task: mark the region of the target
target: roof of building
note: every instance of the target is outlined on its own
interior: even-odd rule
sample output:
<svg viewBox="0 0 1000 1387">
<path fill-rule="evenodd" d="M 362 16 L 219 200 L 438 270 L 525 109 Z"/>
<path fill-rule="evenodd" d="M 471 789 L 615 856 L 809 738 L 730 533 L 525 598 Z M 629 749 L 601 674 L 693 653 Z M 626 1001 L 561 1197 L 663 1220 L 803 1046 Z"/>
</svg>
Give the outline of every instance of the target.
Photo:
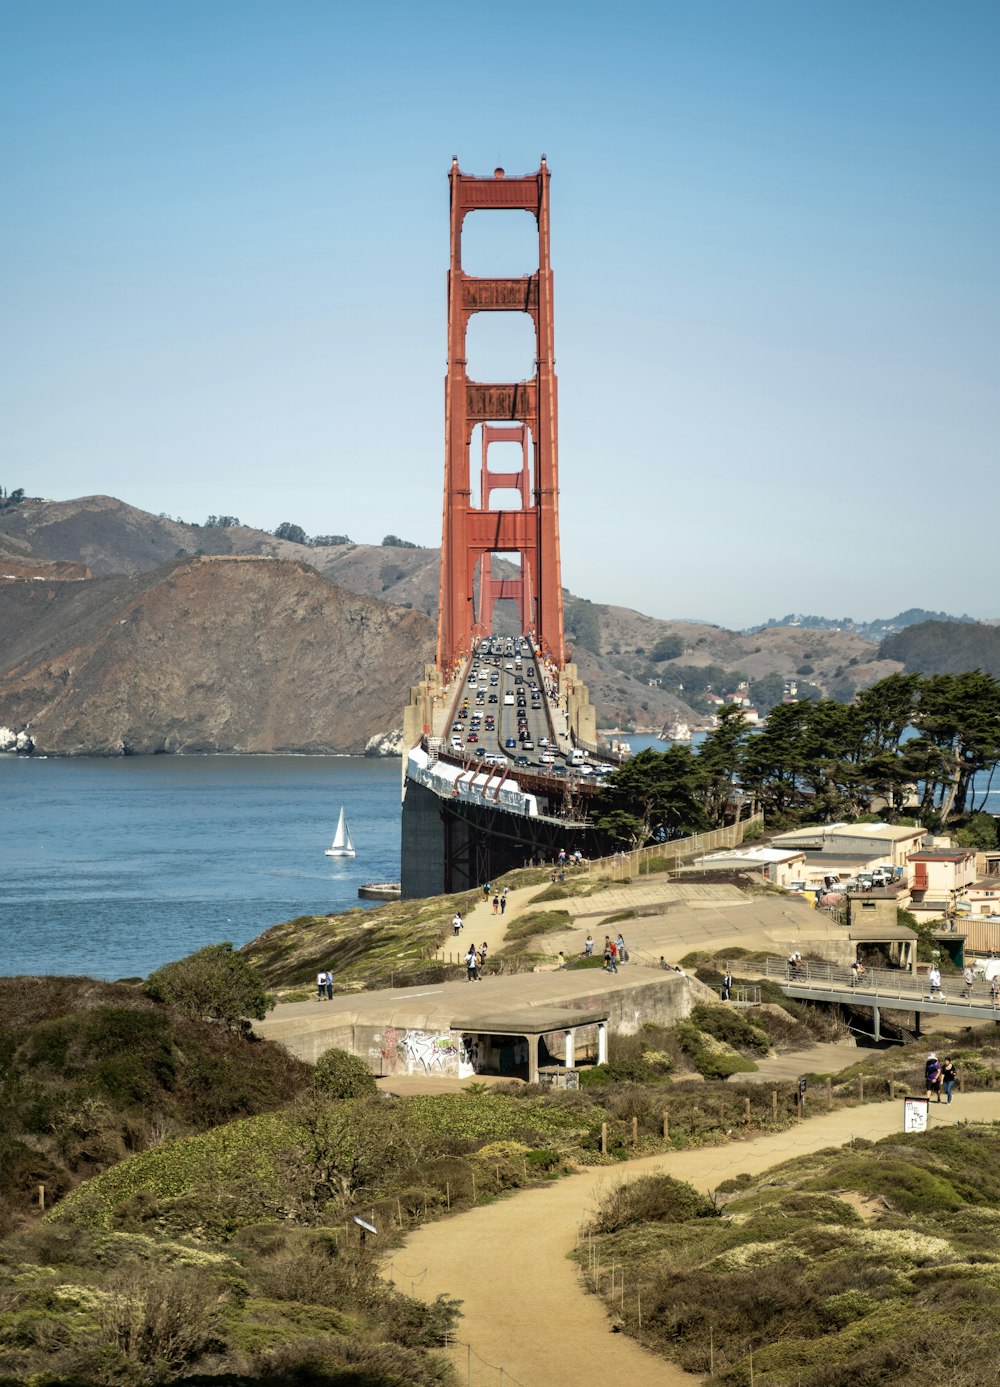
<svg viewBox="0 0 1000 1387">
<path fill-rule="evenodd" d="M 848 932 L 848 936 L 851 941 L 864 942 L 879 942 L 912 941 L 917 939 L 916 932 L 904 926 L 894 926 L 860 925 L 851 927 Z"/>
<path fill-rule="evenodd" d="M 460 1013 L 451 1020 L 451 1029 L 482 1034 L 525 1036 L 575 1028 L 608 1021 L 609 1009 L 587 1011 L 561 1007 L 523 1007 L 482 1015 L 470 1011 L 465 1017 Z"/>
<path fill-rule="evenodd" d="M 832 837 L 851 837 L 865 839 L 900 842 L 913 838 L 923 838 L 926 831 L 923 827 L 893 825 L 884 822 L 868 823 L 856 823 L 838 822 L 831 824 L 809 825 L 772 836 L 772 841 L 789 843 L 806 839 L 824 841 Z"/>
<path fill-rule="evenodd" d="M 956 862 L 965 861 L 975 857 L 974 849 L 955 848 L 953 849 L 940 849 L 922 850 L 908 854 L 907 860 L 911 862 Z"/>
</svg>

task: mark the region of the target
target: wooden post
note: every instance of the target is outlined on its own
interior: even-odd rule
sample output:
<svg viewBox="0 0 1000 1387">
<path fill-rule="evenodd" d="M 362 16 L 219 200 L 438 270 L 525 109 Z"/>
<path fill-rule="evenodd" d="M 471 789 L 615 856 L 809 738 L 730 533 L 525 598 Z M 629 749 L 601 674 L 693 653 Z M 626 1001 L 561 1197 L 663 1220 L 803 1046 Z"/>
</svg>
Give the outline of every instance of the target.
<svg viewBox="0 0 1000 1387">
<path fill-rule="evenodd" d="M 446 1182 L 446 1203 L 447 1209 L 450 1213 L 450 1182 Z"/>
<path fill-rule="evenodd" d="M 777 1121 L 778 1111 L 778 1094 L 776 1089 L 772 1089 L 771 1099 L 772 1119 L 773 1121 Z"/>
<path fill-rule="evenodd" d="M 637 1116 L 633 1116 L 632 1121 L 632 1144 L 635 1145 L 638 1143 L 638 1120 Z"/>
<path fill-rule="evenodd" d="M 601 1155 L 607 1155 L 607 1123 L 602 1121 L 601 1128 Z"/>
<path fill-rule="evenodd" d="M 44 1183 L 39 1183 L 37 1189 L 38 1204 L 41 1211 L 44 1211 L 45 1207 L 45 1187 Z"/>
<path fill-rule="evenodd" d="M 662 1119 L 663 1141 L 669 1141 L 669 1111 L 664 1108 Z"/>
<path fill-rule="evenodd" d="M 749 1125 L 751 1118 L 751 1101 L 748 1095 L 744 1099 L 744 1122 Z"/>
<path fill-rule="evenodd" d="M 472 1198 L 474 1204 L 476 1201 L 476 1186 L 475 1173 L 474 1168 L 471 1173 L 472 1183 Z"/>
</svg>

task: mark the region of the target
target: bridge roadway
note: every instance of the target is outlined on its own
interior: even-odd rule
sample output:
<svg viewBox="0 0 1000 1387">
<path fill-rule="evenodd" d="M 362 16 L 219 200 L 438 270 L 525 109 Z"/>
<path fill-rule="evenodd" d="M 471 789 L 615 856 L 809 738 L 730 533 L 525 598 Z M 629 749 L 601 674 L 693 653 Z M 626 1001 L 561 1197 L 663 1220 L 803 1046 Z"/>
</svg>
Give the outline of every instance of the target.
<svg viewBox="0 0 1000 1387">
<path fill-rule="evenodd" d="M 404 765 L 401 893 L 408 898 L 466 889 L 534 859 L 553 861 L 560 850 L 592 857 L 601 849 L 590 810 L 605 761 L 588 754 L 586 767 L 572 765 L 573 745 L 568 723 L 569 690 L 558 686 L 559 673 L 537 653 L 527 636 L 484 639 L 434 702 L 432 730 L 408 752 Z"/>
<path fill-rule="evenodd" d="M 764 975 L 779 984 L 784 995 L 790 999 L 818 1001 L 871 1008 L 873 1015 L 873 1037 L 880 1040 L 880 1015 L 886 1009 L 914 1012 L 916 1035 L 920 1034 L 920 1019 L 926 1015 L 959 1017 L 969 1023 L 988 1021 L 1000 1024 L 1000 1005 L 990 994 L 988 985 L 978 979 L 967 994 L 960 975 L 945 979 L 943 990 L 930 996 L 926 978 L 895 969 L 867 969 L 860 980 L 855 981 L 850 968 L 831 963 L 804 961 L 792 970 L 787 958 L 771 957 L 765 960 Z"/>
<path fill-rule="evenodd" d="M 490 637 L 482 641 L 450 688 L 441 724 L 434 728 L 440 742 L 439 759 L 479 772 L 491 767 L 514 778 L 525 793 L 539 797 L 539 813 L 555 819 L 585 818 L 590 799 L 595 794 L 601 776 L 598 769 L 613 763 L 589 753 L 583 767 L 573 766 L 569 760 L 573 747 L 564 712 L 553 698 L 554 676 L 535 652 L 528 636 Z"/>
</svg>

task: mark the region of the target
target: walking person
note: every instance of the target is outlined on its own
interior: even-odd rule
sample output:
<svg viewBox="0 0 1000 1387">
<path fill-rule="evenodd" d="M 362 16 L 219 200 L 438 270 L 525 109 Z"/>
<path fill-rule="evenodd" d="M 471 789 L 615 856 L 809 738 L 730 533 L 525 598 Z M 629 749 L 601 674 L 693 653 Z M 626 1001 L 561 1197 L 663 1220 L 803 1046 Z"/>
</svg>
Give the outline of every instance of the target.
<svg viewBox="0 0 1000 1387">
<path fill-rule="evenodd" d="M 492 902 L 492 912 L 495 917 L 498 914 L 499 908 L 499 895 L 494 895 Z"/>
<path fill-rule="evenodd" d="M 929 968 L 928 975 L 929 1000 L 935 1000 L 935 993 L 938 994 L 937 999 L 941 1001 L 941 974 L 937 964 L 933 962 Z"/>
<path fill-rule="evenodd" d="M 947 1056 L 942 1066 L 942 1081 L 947 1103 L 952 1103 L 952 1092 L 957 1080 L 957 1072 L 954 1064 L 950 1056 Z"/>
<path fill-rule="evenodd" d="M 962 998 L 971 998 L 973 990 L 974 978 L 974 971 L 970 965 L 966 965 L 963 972 L 963 986 L 961 994 Z"/>
<path fill-rule="evenodd" d="M 478 963 L 476 950 L 474 944 L 470 944 L 469 949 L 465 957 L 465 962 L 467 970 L 467 980 L 470 982 L 477 980 L 478 968 Z"/>
<path fill-rule="evenodd" d="M 317 1000 L 324 1000 L 327 979 L 326 970 L 321 970 L 317 975 L 316 983 L 317 985 Z"/>
<path fill-rule="evenodd" d="M 627 962 L 629 957 L 628 953 L 622 933 L 618 932 L 615 943 L 616 951 L 616 960 L 623 964 Z"/>
<path fill-rule="evenodd" d="M 588 933 L 584 946 L 584 957 L 589 958 L 593 956 L 594 942 L 592 935 Z"/>
<path fill-rule="evenodd" d="M 934 1096 L 937 1102 L 941 1103 L 942 1066 L 935 1053 L 930 1053 L 927 1058 L 925 1066 L 925 1079 L 926 1095 L 928 1102 Z"/>
<path fill-rule="evenodd" d="M 485 940 L 481 946 L 479 953 L 479 968 L 480 972 L 485 966 L 487 960 L 488 948 L 487 942 Z"/>
<path fill-rule="evenodd" d="M 482 888 L 484 901 L 488 901 L 490 894 L 490 884 L 488 881 L 484 883 Z"/>
<path fill-rule="evenodd" d="M 732 976 L 727 964 L 727 969 L 723 976 L 721 985 L 720 1000 L 725 1001 L 729 1001 L 733 982 Z"/>
<path fill-rule="evenodd" d="M 995 1009 L 1000 1005 L 1000 974 L 991 980 L 990 987 L 991 1006 Z"/>
<path fill-rule="evenodd" d="M 500 913 L 502 917 L 505 913 L 507 902 L 507 897 L 506 892 L 500 897 Z"/>
<path fill-rule="evenodd" d="M 328 969 L 326 973 L 326 996 L 328 1000 L 332 1000 L 333 996 L 334 975 L 332 969 Z"/>
<path fill-rule="evenodd" d="M 456 913 L 452 920 L 453 936 L 458 937 L 464 927 L 464 923 L 460 912 L 456 912 Z"/>
</svg>

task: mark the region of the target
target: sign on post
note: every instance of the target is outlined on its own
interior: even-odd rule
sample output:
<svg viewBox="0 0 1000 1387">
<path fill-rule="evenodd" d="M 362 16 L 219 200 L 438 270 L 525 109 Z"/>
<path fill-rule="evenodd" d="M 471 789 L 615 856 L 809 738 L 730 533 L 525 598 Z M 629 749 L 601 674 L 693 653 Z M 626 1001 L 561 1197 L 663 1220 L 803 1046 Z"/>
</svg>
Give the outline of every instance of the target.
<svg viewBox="0 0 1000 1387">
<path fill-rule="evenodd" d="M 908 1097 L 904 1099 L 903 1126 L 904 1133 L 919 1132 L 926 1132 L 928 1123 L 928 1100 L 922 1098 Z"/>
</svg>

